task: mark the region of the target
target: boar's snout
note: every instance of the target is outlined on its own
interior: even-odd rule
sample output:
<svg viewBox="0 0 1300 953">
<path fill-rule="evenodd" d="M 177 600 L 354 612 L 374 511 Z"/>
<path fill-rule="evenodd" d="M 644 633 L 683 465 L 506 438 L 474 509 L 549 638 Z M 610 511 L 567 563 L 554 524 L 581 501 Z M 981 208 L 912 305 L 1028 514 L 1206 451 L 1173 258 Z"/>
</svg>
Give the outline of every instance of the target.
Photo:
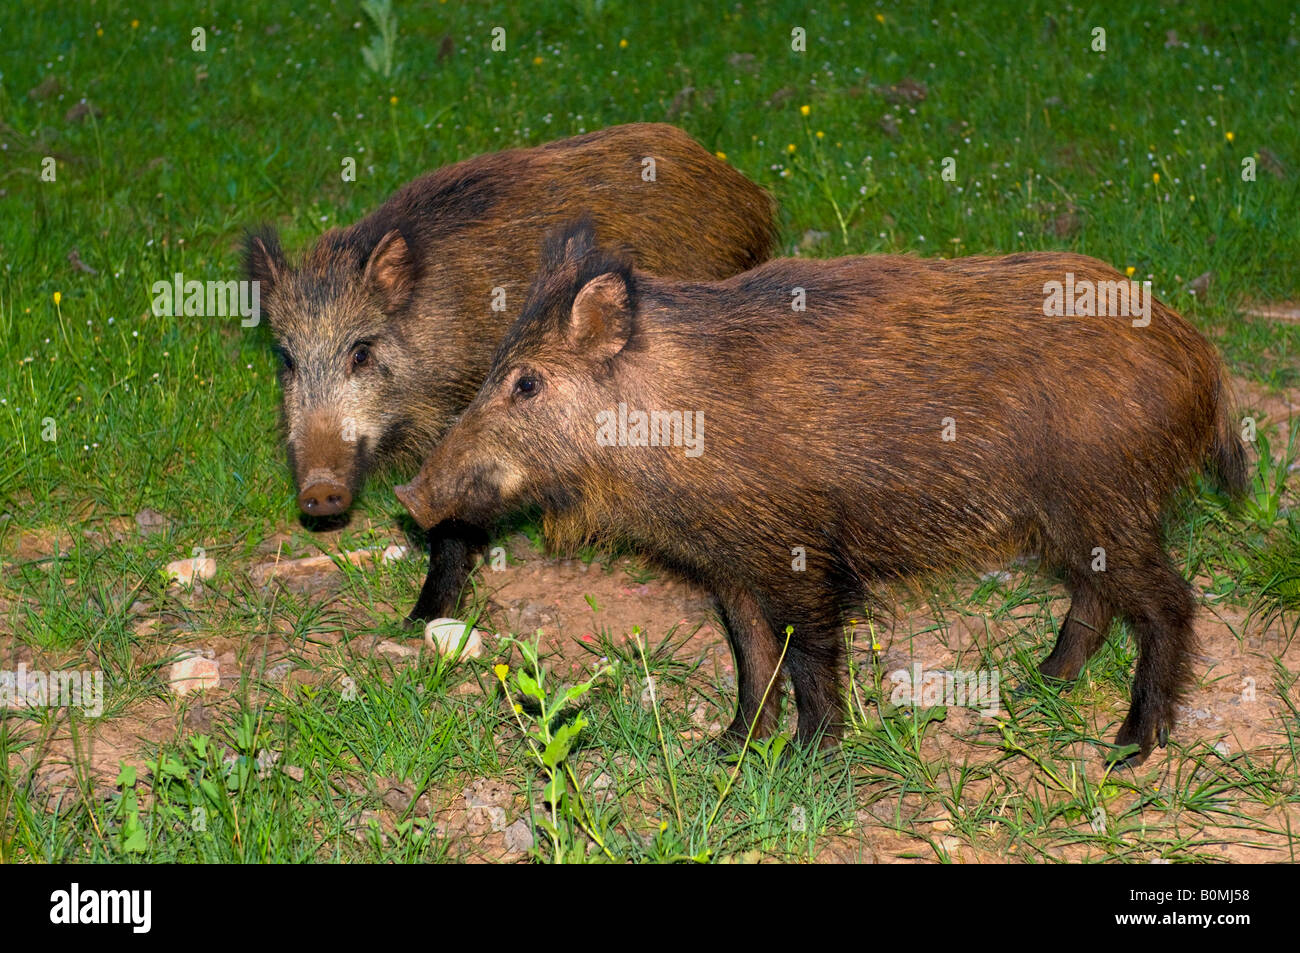
<svg viewBox="0 0 1300 953">
<path fill-rule="evenodd" d="M 428 530 L 437 522 L 436 515 L 428 504 L 418 478 L 409 484 L 396 486 L 394 490 L 396 496 L 412 517 L 422 529 Z"/>
<path fill-rule="evenodd" d="M 350 507 L 352 500 L 352 494 L 346 486 L 334 481 L 316 481 L 299 492 L 298 503 L 302 512 L 310 516 L 330 516 L 342 513 Z"/>
</svg>

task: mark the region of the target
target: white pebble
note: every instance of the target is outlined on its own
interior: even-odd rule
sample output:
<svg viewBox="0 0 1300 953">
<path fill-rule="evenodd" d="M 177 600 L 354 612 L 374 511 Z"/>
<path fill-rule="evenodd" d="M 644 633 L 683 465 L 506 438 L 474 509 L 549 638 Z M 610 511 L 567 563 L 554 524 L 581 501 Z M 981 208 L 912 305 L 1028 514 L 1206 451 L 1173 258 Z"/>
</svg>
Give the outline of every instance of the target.
<svg viewBox="0 0 1300 953">
<path fill-rule="evenodd" d="M 181 696 L 191 692 L 220 687 L 220 671 L 219 664 L 216 660 L 197 654 L 180 659 L 171 665 L 169 675 L 169 686 L 175 695 Z"/>
<path fill-rule="evenodd" d="M 442 654 L 454 654 L 460 646 L 460 657 L 479 658 L 483 651 L 482 634 L 480 630 L 470 628 L 467 622 L 451 618 L 439 618 L 429 622 L 425 629 L 425 641 L 428 646 Z"/>
<path fill-rule="evenodd" d="M 164 573 L 171 581 L 187 587 L 192 586 L 196 580 L 210 580 L 216 575 L 216 561 L 208 557 L 195 557 L 171 562 L 164 568 Z"/>
</svg>

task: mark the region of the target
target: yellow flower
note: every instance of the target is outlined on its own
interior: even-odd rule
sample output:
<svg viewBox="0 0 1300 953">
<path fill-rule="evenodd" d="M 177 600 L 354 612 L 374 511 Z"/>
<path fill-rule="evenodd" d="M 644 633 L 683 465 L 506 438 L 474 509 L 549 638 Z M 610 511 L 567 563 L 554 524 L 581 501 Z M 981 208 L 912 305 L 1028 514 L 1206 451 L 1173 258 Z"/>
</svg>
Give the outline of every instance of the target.
<svg viewBox="0 0 1300 953">
<path fill-rule="evenodd" d="M 823 139 L 825 135 L 823 131 L 818 130 L 815 134 L 817 139 Z"/>
<path fill-rule="evenodd" d="M 872 651 L 877 653 L 882 651 L 882 646 L 874 641 L 871 647 Z"/>
<path fill-rule="evenodd" d="M 522 705 L 518 703 L 513 705 L 513 709 L 517 714 L 521 714 L 523 711 Z"/>
<path fill-rule="evenodd" d="M 622 50 L 628 47 L 628 42 L 626 38 L 624 38 L 619 40 L 619 46 Z"/>
<path fill-rule="evenodd" d="M 1159 184 L 1160 180 L 1160 176 L 1159 172 L 1154 172 L 1152 178 L 1153 183 Z"/>
<path fill-rule="evenodd" d="M 532 61 L 534 65 L 541 65 L 543 62 L 543 57 L 539 56 L 535 56 Z"/>
<path fill-rule="evenodd" d="M 139 26 L 139 20 L 137 19 L 132 20 L 130 25 L 132 29 L 137 29 Z"/>
<path fill-rule="evenodd" d="M 720 151 L 715 152 L 716 157 L 722 160 L 726 161 L 726 153 Z"/>
<path fill-rule="evenodd" d="M 795 152 L 797 148 L 794 143 L 787 144 L 787 152 L 791 153 Z"/>
<path fill-rule="evenodd" d="M 493 670 L 500 681 L 504 682 L 509 672 L 508 666 L 504 664 L 498 664 L 494 666 Z"/>
<path fill-rule="evenodd" d="M 885 22 L 885 18 L 882 13 L 875 14 L 875 18 L 878 22 L 883 24 Z"/>
<path fill-rule="evenodd" d="M 1235 137 L 1233 131 L 1227 131 L 1225 134 L 1226 140 L 1230 143 L 1234 142 Z"/>
<path fill-rule="evenodd" d="M 60 305 L 61 299 L 61 292 L 57 291 L 53 293 L 53 301 L 56 306 Z"/>
<path fill-rule="evenodd" d="M 99 27 L 96 31 L 96 35 L 100 37 L 104 36 L 103 35 L 103 29 Z"/>
<path fill-rule="evenodd" d="M 811 110 L 809 105 L 800 105 L 800 111 L 801 115 L 805 117 L 809 115 Z"/>
<path fill-rule="evenodd" d="M 659 828 L 660 833 L 663 833 L 667 831 L 668 825 L 666 821 L 661 821 Z"/>
<path fill-rule="evenodd" d="M 1131 277 L 1135 272 L 1135 266 L 1127 266 L 1125 270 L 1126 276 Z"/>
<path fill-rule="evenodd" d="M 390 104 L 395 106 L 398 102 L 398 97 L 394 95 L 390 97 Z"/>
</svg>

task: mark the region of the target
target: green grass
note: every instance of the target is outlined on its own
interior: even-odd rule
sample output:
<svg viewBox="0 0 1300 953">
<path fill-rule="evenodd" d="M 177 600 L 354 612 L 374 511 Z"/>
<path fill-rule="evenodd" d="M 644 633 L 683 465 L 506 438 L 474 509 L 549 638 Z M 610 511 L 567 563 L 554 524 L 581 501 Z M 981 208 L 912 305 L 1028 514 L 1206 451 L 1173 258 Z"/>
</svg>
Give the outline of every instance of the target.
<svg viewBox="0 0 1300 953">
<path fill-rule="evenodd" d="M 77 756 L 63 785 L 48 786 L 46 741 L 88 729 L 49 710 L 0 718 L 0 858 L 7 860 L 446 860 L 474 854 L 480 840 L 429 821 L 474 779 L 501 779 L 517 792 L 544 859 L 551 857 L 536 821 L 541 779 L 487 660 L 449 668 L 428 657 L 398 664 L 375 654 L 375 641 L 404 639 L 397 622 L 421 582 L 417 562 L 346 572 L 338 594 L 268 594 L 245 577 L 266 539 L 284 533 L 286 555 L 310 555 L 323 544 L 299 524 L 276 427 L 278 397 L 265 328 L 242 329 L 237 319 L 153 317 L 149 287 L 179 271 L 199 279 L 238 278 L 237 241 L 244 225 L 274 221 L 292 249 L 357 218 L 418 172 L 479 153 L 631 121 L 675 121 L 773 193 L 781 204 L 784 248 L 815 256 L 902 251 L 935 256 L 1070 248 L 1130 268 L 1217 342 L 1235 373 L 1275 392 L 1300 381 L 1300 325 L 1245 316 L 1245 302 L 1300 299 L 1300 102 L 1295 65 L 1296 12 L 1282 2 L 1131 4 L 1114 10 L 1035 3 L 892 5 L 757 3 L 732 12 L 700 3 L 652 8 L 631 2 L 399 4 L 389 76 L 367 68 L 362 50 L 385 62 L 377 27 L 358 4 L 8 4 L 0 12 L 0 519 L 0 645 L 9 656 L 105 671 L 108 721 L 166 710 L 175 727 L 132 759 L 140 773 L 108 786 Z M 601 649 L 621 664 L 581 702 L 588 724 L 568 758 L 608 855 L 576 828 L 566 834 L 594 859 L 812 860 L 851 855 L 868 824 L 884 827 L 880 855 L 965 859 L 1215 859 L 1219 841 L 1290 845 L 1298 800 L 1294 670 L 1280 660 L 1295 638 L 1300 532 L 1277 436 L 1246 505 L 1231 510 L 1205 490 L 1171 521 L 1171 545 L 1214 604 L 1249 612 L 1241 643 L 1273 630 L 1277 665 L 1257 686 L 1278 704 L 1269 739 L 1250 751 L 1180 750 L 1163 774 L 1107 775 L 1078 767 L 1114 729 L 1100 714 L 1125 701 L 1134 648 L 1124 634 L 1112 640 L 1073 691 L 1057 694 L 1036 683 L 1034 670 L 1065 610 L 1043 581 L 1022 573 L 971 587 L 938 583 L 927 638 L 968 614 L 996 621 L 1009 640 L 960 648 L 963 665 L 997 667 L 1035 687 L 1002 723 L 958 732 L 941 715 L 880 706 L 880 673 L 859 639 L 860 733 L 835 758 L 809 761 L 752 749 L 739 767 L 679 738 L 693 729 L 688 700 L 725 724 L 735 689 L 653 647 L 670 633 L 648 633 L 647 668 L 664 685 L 659 719 L 642 705 L 643 662 L 611 631 Z M 222 640 L 238 646 L 251 673 L 272 637 L 284 641 L 309 681 L 244 679 L 205 721 L 168 706 L 165 668 L 179 646 Z M 354 549 L 401 533 L 392 473 L 371 481 L 339 543 Z M 198 597 L 167 590 L 157 570 L 198 546 L 218 560 L 219 574 Z M 146 507 L 169 517 L 161 533 L 140 536 L 133 517 Z M 656 576 L 636 563 L 621 568 L 633 586 Z M 793 26 L 807 29 L 807 52 L 790 50 Z M 972 750 L 935 743 L 947 733 L 970 738 Z M 1212 271 L 1208 294 L 1191 295 L 1188 284 Z M 1090 50 L 1094 27 L 1106 29 L 1106 54 Z M 357 181 L 340 180 L 343 158 L 356 158 Z M 190 48 L 193 28 L 206 28 L 206 53 Z M 506 28 L 507 50 L 489 50 L 496 26 Z M 56 181 L 40 179 L 43 158 L 55 158 Z M 1245 158 L 1259 163 L 1255 182 L 1240 178 Z"/>
</svg>

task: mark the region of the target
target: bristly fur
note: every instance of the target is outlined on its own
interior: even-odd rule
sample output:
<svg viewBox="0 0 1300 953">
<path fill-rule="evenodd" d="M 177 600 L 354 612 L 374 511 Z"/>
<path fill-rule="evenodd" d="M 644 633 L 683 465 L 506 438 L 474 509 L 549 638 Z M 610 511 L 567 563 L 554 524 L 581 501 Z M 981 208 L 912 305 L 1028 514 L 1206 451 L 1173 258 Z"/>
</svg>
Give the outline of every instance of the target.
<svg viewBox="0 0 1300 953">
<path fill-rule="evenodd" d="M 946 260 L 891 256 L 773 261 L 721 282 L 691 283 L 634 273 L 633 315 L 601 323 L 613 340 L 574 342 L 575 292 L 609 267 L 622 277 L 626 263 L 608 264 L 580 226 L 547 245 L 549 265 L 478 396 L 400 496 L 421 524 L 526 503 L 542 505 L 547 532 L 572 541 L 595 535 L 625 541 L 657 564 L 702 583 L 717 595 L 737 663 L 740 703 L 732 733 L 765 736 L 776 726 L 777 704 L 759 702 L 776 669 L 787 625 L 794 628 L 784 663 L 795 688 L 801 740 L 833 736 L 842 724 L 843 620 L 870 599 L 873 585 L 1033 555 L 1067 587 L 1072 604 L 1041 672 L 1056 679 L 1075 679 L 1119 618 L 1132 626 L 1140 650 L 1129 713 L 1115 740 L 1145 757 L 1173 726 L 1177 699 L 1190 680 L 1196 601 L 1163 545 L 1161 516 L 1195 471 L 1209 465 L 1230 491 L 1244 487 L 1246 459 L 1214 347 L 1170 307 L 1152 299 L 1146 323 L 1127 316 L 1044 316 L 1046 285 L 1071 273 L 1095 284 L 1127 280 L 1098 260 L 1063 252 Z M 602 442 L 596 421 L 623 405 L 629 410 L 697 412 L 708 444 L 693 458 L 677 446 Z M 516 401 L 510 388 L 525 368 L 543 383 L 534 396 Z M 806 296 L 806 310 L 791 309 L 793 288 Z"/>
<path fill-rule="evenodd" d="M 635 315 L 638 284 L 633 262 L 634 253 L 628 248 L 611 249 L 599 244 L 595 225 L 589 212 L 584 211 L 577 219 L 564 226 L 550 231 L 543 240 L 540 269 L 530 288 L 519 318 L 506 333 L 493 359 L 494 368 L 508 362 L 508 353 L 530 337 L 554 332 L 560 322 L 566 320 L 579 293 L 590 281 L 607 274 L 617 275 L 625 288 L 630 310 Z"/>
<path fill-rule="evenodd" d="M 254 230 L 245 239 L 245 261 L 250 277 L 264 282 L 260 304 L 285 365 L 280 375 L 290 460 L 300 492 L 312 481 L 354 496 L 371 466 L 419 461 L 476 394 L 499 342 L 519 312 L 538 267 L 543 235 L 585 211 L 603 243 L 624 248 L 631 259 L 651 273 L 703 280 L 733 275 L 768 258 L 777 240 L 774 205 L 767 193 L 674 126 L 631 123 L 540 146 L 470 158 L 413 180 L 358 223 L 328 231 L 295 262 L 287 262 L 273 229 Z M 463 578 L 466 539 L 452 540 L 439 537 L 459 554 L 448 562 L 436 552 L 416 615 L 451 616 Z M 380 244 L 395 231 L 403 238 L 407 253 L 375 261 Z M 656 157 L 655 181 L 642 178 L 646 156 Z M 433 578 L 454 563 L 456 577 Z"/>
<path fill-rule="evenodd" d="M 245 264 L 246 277 L 250 280 L 256 280 L 270 283 L 270 266 L 282 269 L 288 267 L 277 231 L 267 223 L 260 223 L 245 231 L 241 244 L 241 257 Z"/>
</svg>

